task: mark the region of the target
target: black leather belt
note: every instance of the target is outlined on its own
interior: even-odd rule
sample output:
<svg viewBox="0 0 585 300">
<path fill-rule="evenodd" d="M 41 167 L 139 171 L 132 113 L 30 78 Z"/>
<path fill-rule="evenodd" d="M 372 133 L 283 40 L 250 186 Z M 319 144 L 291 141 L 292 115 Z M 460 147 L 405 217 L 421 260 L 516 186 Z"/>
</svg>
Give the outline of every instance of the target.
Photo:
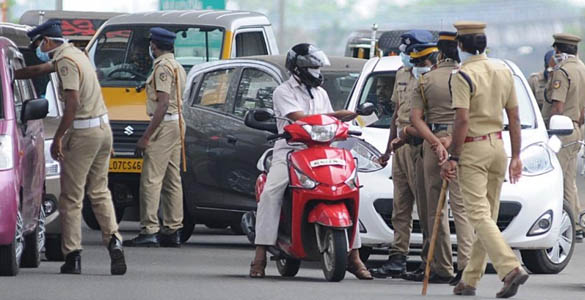
<svg viewBox="0 0 585 300">
<path fill-rule="evenodd" d="M 436 133 L 441 131 L 445 131 L 449 130 L 450 124 L 443 124 L 433 123 L 429 123 L 427 124 L 433 133 Z"/>
<path fill-rule="evenodd" d="M 406 142 L 408 144 L 412 146 L 417 146 L 421 145 L 424 141 L 424 139 L 420 137 L 417 137 L 409 136 Z"/>
</svg>

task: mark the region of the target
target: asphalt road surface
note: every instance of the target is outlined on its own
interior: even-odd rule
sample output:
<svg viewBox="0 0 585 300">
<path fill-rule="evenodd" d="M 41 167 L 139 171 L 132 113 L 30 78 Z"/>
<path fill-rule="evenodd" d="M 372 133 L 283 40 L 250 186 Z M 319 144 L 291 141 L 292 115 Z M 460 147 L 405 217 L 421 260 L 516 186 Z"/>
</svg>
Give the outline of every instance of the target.
<svg viewBox="0 0 585 300">
<path fill-rule="evenodd" d="M 58 275 L 61 263 L 43 261 L 39 269 L 22 269 L 18 277 L 0 277 L 0 300 L 99 299 L 109 300 L 128 299 L 194 299 L 259 300 L 292 299 L 296 300 L 313 299 L 410 299 L 457 299 L 452 294 L 452 287 L 445 285 L 430 285 L 427 298 L 420 296 L 422 284 L 397 279 L 358 281 L 349 272 L 341 283 L 327 283 L 317 263 L 303 264 L 296 278 L 280 278 L 273 262 L 268 263 L 266 279 L 251 279 L 247 277 L 253 249 L 244 236 L 237 236 L 222 230 L 211 230 L 199 225 L 192 238 L 181 249 L 156 248 L 126 248 L 128 272 L 125 276 L 114 277 L 109 275 L 109 257 L 105 248 L 101 243 L 101 233 L 83 227 L 84 249 L 82 256 L 82 275 Z M 520 290 L 515 299 L 572 299 L 585 299 L 585 244 L 576 244 L 575 252 L 568 267 L 559 275 L 532 275 L 527 283 Z M 502 286 L 495 274 L 487 274 L 480 283 L 477 296 L 470 299 L 491 299 Z M 138 222 L 123 222 L 120 227 L 125 239 L 133 238 L 139 229 Z M 386 256 L 373 255 L 368 264 L 372 266 L 382 263 Z M 579 177 L 581 199 L 585 201 L 585 179 Z"/>
</svg>

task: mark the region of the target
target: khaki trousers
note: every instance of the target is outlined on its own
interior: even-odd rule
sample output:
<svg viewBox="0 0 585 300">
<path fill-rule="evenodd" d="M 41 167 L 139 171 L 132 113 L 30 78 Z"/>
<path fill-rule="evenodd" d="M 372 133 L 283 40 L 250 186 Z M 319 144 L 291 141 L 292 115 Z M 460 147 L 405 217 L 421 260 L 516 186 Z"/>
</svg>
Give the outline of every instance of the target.
<svg viewBox="0 0 585 300">
<path fill-rule="evenodd" d="M 458 179 L 450 181 L 448 190 L 449 194 L 449 203 L 452 211 L 456 229 L 457 241 L 458 248 L 457 252 L 458 270 L 463 270 L 469 261 L 469 257 L 474 236 L 473 228 L 467 218 L 460 191 Z M 429 232 L 432 232 L 432 226 L 434 225 L 442 184 L 438 157 L 432 149 L 431 144 L 425 141 L 423 145 L 424 173 L 424 180 L 426 185 L 427 207 L 427 214 L 429 227 Z M 450 232 L 447 205 L 443 206 L 443 214 L 440 224 L 435 249 L 432 267 L 433 271 L 442 276 L 451 276 L 453 272 L 452 259 L 452 250 L 450 238 Z M 446 131 L 436 133 L 436 137 L 443 137 L 448 135 Z"/>
<path fill-rule="evenodd" d="M 421 228 L 425 237 L 426 233 L 426 224 L 425 220 L 426 210 L 420 209 L 427 205 L 418 203 L 422 197 L 417 197 L 424 188 L 424 183 L 421 176 L 415 176 L 415 173 L 423 169 L 422 160 L 420 154 L 420 146 L 413 146 L 406 144 L 397 149 L 394 153 L 392 163 L 392 178 L 394 186 L 394 194 L 392 218 L 392 224 L 394 228 L 394 238 L 390 252 L 390 256 L 395 255 L 408 255 L 410 239 L 410 235 L 412 230 L 412 213 L 416 198 Z"/>
<path fill-rule="evenodd" d="M 563 173 L 564 197 L 564 201 L 571 207 L 573 215 L 577 223 L 576 230 L 581 230 L 581 226 L 579 224 L 579 215 L 581 211 L 580 202 L 576 183 L 577 163 L 577 158 L 580 147 L 580 144 L 576 143 L 582 136 L 580 128 L 578 126 L 574 126 L 574 130 L 572 134 L 568 136 L 560 137 L 563 146 L 557 154 Z M 575 144 L 564 146 L 571 143 Z"/>
<path fill-rule="evenodd" d="M 276 244 L 281 213 L 281 210 L 284 194 L 289 183 L 289 179 L 288 166 L 286 160 L 274 160 L 268 173 L 266 182 L 258 203 L 255 230 L 256 230 L 255 245 L 260 245 L 271 246 Z M 357 249 L 361 248 L 361 240 L 358 227 L 355 231 L 354 242 L 351 249 Z"/>
<path fill-rule="evenodd" d="M 488 256 L 494 266 L 501 281 L 506 275 L 520 264 L 511 248 L 506 243 L 496 223 L 498 217 L 500 200 L 500 193 L 506 170 L 507 159 L 502 140 L 497 138 L 492 134 L 488 140 L 465 143 L 458 168 L 458 178 L 467 216 L 476 233 L 476 237 L 473 243 L 470 259 L 463 273 L 463 280 L 466 284 L 476 287 L 485 271 Z"/>
<path fill-rule="evenodd" d="M 59 202 L 59 208 L 62 232 L 62 251 L 65 256 L 73 251 L 81 250 L 81 213 L 84 196 L 89 198 L 93 211 L 102 231 L 103 242 L 106 246 L 113 235 L 122 240 L 118 230 L 111 194 L 108 188 L 108 176 L 109 162 L 112 145 L 112 134 L 109 124 L 103 122 L 99 127 L 84 129 L 69 129 L 62 141 L 62 148 L 64 159 L 61 163 L 61 173 L 60 177 L 61 191 Z"/>
<path fill-rule="evenodd" d="M 163 121 L 155 131 L 148 146 L 144 152 L 143 170 L 140 179 L 140 200 L 141 234 L 156 234 L 160 229 L 158 214 L 159 205 L 161 205 L 163 234 L 171 234 L 182 228 L 183 216 L 183 193 L 180 172 L 181 144 L 179 122 L 175 121 Z"/>
</svg>

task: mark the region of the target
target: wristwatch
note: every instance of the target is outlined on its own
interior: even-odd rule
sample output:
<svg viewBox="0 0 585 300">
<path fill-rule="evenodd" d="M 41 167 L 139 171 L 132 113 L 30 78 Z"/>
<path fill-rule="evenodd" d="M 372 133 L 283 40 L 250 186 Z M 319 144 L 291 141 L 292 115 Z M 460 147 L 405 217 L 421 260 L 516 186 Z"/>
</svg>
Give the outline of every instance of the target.
<svg viewBox="0 0 585 300">
<path fill-rule="evenodd" d="M 458 163 L 459 161 L 459 157 L 453 156 L 450 154 L 449 153 L 448 161 L 454 161 Z"/>
</svg>

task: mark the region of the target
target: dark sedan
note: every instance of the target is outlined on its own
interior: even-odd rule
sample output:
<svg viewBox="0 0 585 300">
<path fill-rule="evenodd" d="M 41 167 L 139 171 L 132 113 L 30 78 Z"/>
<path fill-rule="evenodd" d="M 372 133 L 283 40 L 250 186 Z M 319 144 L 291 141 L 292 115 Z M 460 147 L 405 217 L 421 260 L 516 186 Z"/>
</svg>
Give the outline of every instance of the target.
<svg viewBox="0 0 585 300">
<path fill-rule="evenodd" d="M 273 146 L 266 139 L 269 133 L 244 126 L 244 115 L 250 109 L 264 107 L 272 108 L 272 93 L 277 86 L 290 77 L 284 66 L 285 56 L 259 56 L 239 59 L 220 61 L 198 65 L 189 71 L 183 106 L 183 113 L 186 125 L 187 172 L 182 174 L 186 213 L 185 218 L 184 239 L 191 235 L 193 224 L 199 223 L 216 228 L 223 228 L 229 226 L 236 232 L 242 231 L 239 225 L 242 213 L 255 209 L 254 185 L 259 172 L 256 166 L 258 160 L 264 151 Z M 322 69 L 324 80 L 323 86 L 327 91 L 334 109 L 343 109 L 349 94 L 366 60 L 342 57 L 330 57 L 331 65 Z"/>
</svg>

